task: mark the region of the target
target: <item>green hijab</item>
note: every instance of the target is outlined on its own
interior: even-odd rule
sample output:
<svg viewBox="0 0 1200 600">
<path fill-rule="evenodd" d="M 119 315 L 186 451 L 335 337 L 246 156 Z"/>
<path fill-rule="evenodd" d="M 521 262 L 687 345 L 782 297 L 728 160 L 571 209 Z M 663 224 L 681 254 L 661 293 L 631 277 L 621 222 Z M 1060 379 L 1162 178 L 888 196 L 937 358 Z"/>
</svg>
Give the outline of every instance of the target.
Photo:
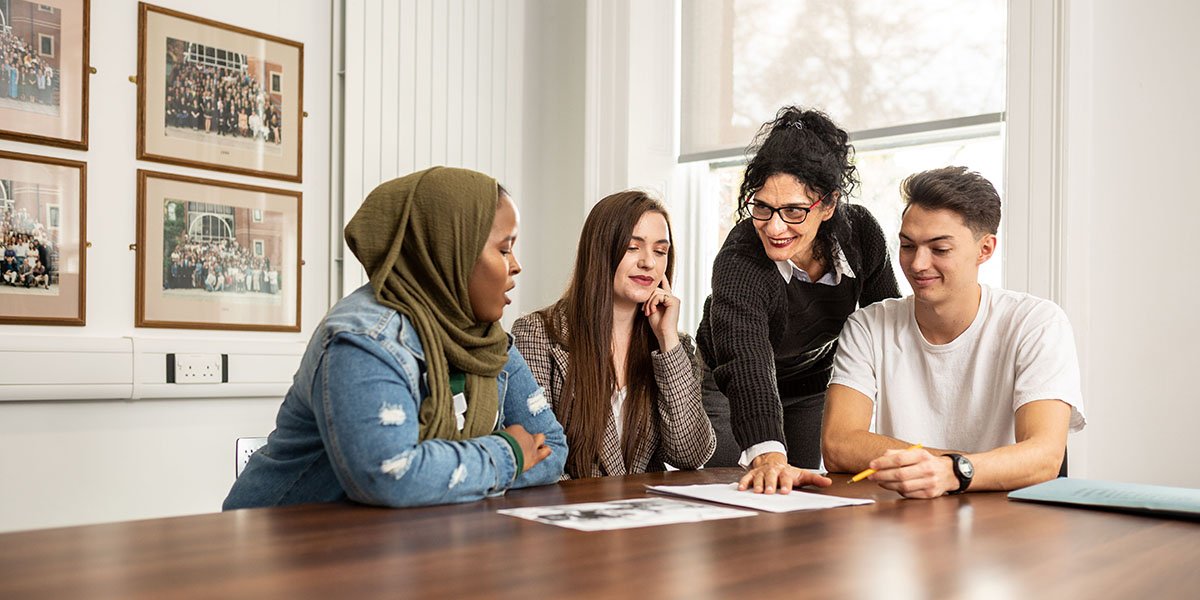
<svg viewBox="0 0 1200 600">
<path fill-rule="evenodd" d="M 370 277 L 377 301 L 407 316 L 414 326 L 425 352 L 429 396 L 421 404 L 419 416 L 419 439 L 468 439 L 488 434 L 493 430 L 498 410 L 497 376 L 507 361 L 508 338 L 498 322 L 478 323 L 473 315 L 468 294 L 468 279 L 491 231 L 498 200 L 498 182 L 483 174 L 459 168 L 435 167 L 381 184 L 370 193 L 345 229 L 345 240 Z M 457 429 L 450 387 L 450 367 L 465 373 L 465 393 L 468 401 L 463 431 Z"/>
</svg>

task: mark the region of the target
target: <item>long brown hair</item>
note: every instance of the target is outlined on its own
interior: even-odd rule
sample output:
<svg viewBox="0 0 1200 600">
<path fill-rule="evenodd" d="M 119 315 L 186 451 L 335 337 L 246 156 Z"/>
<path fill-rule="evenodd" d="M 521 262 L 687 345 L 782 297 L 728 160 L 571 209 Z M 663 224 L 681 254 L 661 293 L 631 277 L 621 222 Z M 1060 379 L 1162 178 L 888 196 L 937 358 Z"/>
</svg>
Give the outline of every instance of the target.
<svg viewBox="0 0 1200 600">
<path fill-rule="evenodd" d="M 617 381 L 612 350 L 614 276 L 631 240 L 633 229 L 644 213 L 653 212 L 662 214 L 671 233 L 669 216 L 663 204 L 640 191 L 630 190 L 608 195 L 593 207 L 583 225 L 573 273 L 567 290 L 559 301 L 539 313 L 552 340 L 570 351 L 571 357 L 556 415 L 564 427 L 570 451 L 566 468 L 567 474 L 574 478 L 593 476 L 597 471 L 604 433 Z M 651 352 L 658 349 L 658 343 L 646 317 L 639 310 L 636 314 L 625 367 L 627 387 L 621 452 L 628 470 L 638 445 L 648 438 L 653 426 L 653 400 L 658 392 L 651 361 Z M 665 278 L 670 282 L 674 264 L 674 244 L 668 250 Z"/>
</svg>

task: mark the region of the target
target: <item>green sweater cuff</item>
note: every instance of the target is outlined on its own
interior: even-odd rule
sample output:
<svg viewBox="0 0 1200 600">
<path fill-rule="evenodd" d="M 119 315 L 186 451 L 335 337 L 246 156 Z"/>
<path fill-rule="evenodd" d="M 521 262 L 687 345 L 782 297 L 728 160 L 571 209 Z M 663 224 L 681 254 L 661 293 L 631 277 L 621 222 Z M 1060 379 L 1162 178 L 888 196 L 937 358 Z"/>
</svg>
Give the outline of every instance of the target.
<svg viewBox="0 0 1200 600">
<path fill-rule="evenodd" d="M 524 471 L 524 460 L 523 453 L 519 444 L 512 435 L 505 431 L 497 431 L 492 434 L 500 437 L 508 443 L 512 450 L 516 464 L 516 471 L 514 477 L 514 482 Z"/>
</svg>

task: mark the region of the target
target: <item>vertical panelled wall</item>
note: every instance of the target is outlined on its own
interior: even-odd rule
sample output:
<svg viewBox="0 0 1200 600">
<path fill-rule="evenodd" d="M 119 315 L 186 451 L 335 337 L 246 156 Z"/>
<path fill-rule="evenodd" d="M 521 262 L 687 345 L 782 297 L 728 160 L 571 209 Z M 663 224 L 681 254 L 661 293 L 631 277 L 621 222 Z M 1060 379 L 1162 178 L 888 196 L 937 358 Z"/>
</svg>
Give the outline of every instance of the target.
<svg viewBox="0 0 1200 600">
<path fill-rule="evenodd" d="M 366 196 L 379 183 L 433 165 L 468 167 L 493 176 L 521 200 L 522 109 L 525 4 L 523 0 L 345 0 L 343 41 L 344 87 L 344 137 L 342 145 L 342 199 L 333 198 L 335 215 L 340 204 L 342 222 L 348 221 Z M 343 296 L 366 282 L 368 278 L 343 242 L 341 246 Z"/>
</svg>

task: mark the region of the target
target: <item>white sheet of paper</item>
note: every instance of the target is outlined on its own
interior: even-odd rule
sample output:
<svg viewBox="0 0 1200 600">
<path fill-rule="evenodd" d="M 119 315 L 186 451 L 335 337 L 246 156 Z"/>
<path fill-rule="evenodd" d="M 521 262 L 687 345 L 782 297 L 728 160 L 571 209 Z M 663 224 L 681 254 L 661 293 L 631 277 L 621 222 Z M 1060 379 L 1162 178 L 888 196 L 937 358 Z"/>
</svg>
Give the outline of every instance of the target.
<svg viewBox="0 0 1200 600">
<path fill-rule="evenodd" d="M 498 510 L 500 514 L 583 531 L 597 531 L 721 519 L 755 516 L 755 512 L 665 498 L 638 498 L 625 500 Z"/>
<path fill-rule="evenodd" d="M 750 491 L 739 491 L 737 482 L 729 484 L 710 484 L 679 486 L 647 486 L 648 491 L 661 494 L 689 497 L 717 503 L 744 507 L 769 512 L 785 512 L 823 509 L 875 503 L 872 499 L 849 498 L 815 494 L 794 490 L 787 494 L 757 494 Z"/>
</svg>

